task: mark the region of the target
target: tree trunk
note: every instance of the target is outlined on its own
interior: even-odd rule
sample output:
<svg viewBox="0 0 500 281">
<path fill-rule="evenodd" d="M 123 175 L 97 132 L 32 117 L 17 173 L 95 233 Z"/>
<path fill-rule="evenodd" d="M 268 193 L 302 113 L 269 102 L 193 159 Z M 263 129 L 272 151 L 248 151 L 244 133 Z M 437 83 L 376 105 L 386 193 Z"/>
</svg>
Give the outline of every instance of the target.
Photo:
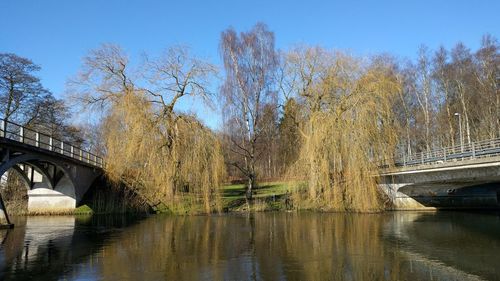
<svg viewBox="0 0 500 281">
<path fill-rule="evenodd" d="M 9 121 L 10 117 L 10 116 L 12 113 L 10 110 L 12 105 L 14 94 L 14 85 L 13 81 L 10 81 L 9 94 L 8 100 L 4 117 L 5 121 Z"/>
<path fill-rule="evenodd" d="M 270 178 L 272 176 L 272 172 L 271 159 L 271 155 L 269 152 L 268 159 L 268 177 Z"/>
<path fill-rule="evenodd" d="M 248 183 L 246 193 L 246 199 L 247 201 L 251 201 L 253 196 L 252 197 L 253 190 L 255 183 L 255 179 L 253 175 L 249 175 L 248 178 Z"/>
<path fill-rule="evenodd" d="M 449 141 L 451 141 L 451 147 L 454 147 L 455 145 L 455 134 L 453 126 L 451 111 L 449 106 L 448 101 L 446 104 L 447 118 L 449 130 Z M 450 143 L 447 144 L 450 145 Z"/>
<path fill-rule="evenodd" d="M 470 124 L 469 119 L 467 106 L 466 102 L 465 91 L 464 86 L 463 86 L 461 81 L 458 81 L 460 97 L 460 100 L 465 121 L 466 133 L 467 143 L 469 144 L 471 143 L 470 128 Z"/>
</svg>

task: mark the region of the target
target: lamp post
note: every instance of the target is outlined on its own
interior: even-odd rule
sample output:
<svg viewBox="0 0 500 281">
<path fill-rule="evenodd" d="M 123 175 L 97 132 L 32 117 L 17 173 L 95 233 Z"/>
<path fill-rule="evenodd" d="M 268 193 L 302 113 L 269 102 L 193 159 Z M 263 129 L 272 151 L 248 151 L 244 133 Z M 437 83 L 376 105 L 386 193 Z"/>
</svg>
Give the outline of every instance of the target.
<svg viewBox="0 0 500 281">
<path fill-rule="evenodd" d="M 458 116 L 459 129 L 460 139 L 461 151 L 463 154 L 463 136 L 462 129 L 461 114 L 459 113 L 454 113 L 455 116 Z"/>
</svg>

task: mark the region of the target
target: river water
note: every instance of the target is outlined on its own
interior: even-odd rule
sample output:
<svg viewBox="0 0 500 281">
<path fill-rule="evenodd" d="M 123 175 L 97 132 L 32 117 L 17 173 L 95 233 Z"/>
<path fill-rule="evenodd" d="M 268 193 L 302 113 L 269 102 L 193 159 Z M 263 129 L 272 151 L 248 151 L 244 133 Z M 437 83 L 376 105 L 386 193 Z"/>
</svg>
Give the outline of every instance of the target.
<svg viewBox="0 0 500 281">
<path fill-rule="evenodd" d="M 178 217 L 158 215 L 145 218 L 102 216 L 76 217 L 15 217 L 16 229 L 0 231 L 0 280 L 500 280 L 500 213 L 430 212 L 391 212 L 382 214 L 281 213 L 262 213 L 239 215 L 188 216 Z"/>
</svg>

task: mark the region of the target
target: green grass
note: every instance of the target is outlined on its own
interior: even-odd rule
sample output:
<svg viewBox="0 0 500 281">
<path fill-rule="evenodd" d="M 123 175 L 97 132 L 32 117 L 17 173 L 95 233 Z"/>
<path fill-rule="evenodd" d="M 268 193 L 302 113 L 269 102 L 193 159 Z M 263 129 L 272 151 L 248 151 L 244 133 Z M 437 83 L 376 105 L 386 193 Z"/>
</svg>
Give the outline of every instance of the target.
<svg viewBox="0 0 500 281">
<path fill-rule="evenodd" d="M 95 212 L 87 205 L 81 205 L 74 210 L 74 214 L 77 215 L 89 214 L 93 214 Z"/>
<path fill-rule="evenodd" d="M 251 208 L 254 211 L 281 210 L 285 210 L 287 207 L 285 203 L 287 192 L 291 194 L 292 188 L 287 182 L 262 182 L 254 189 L 253 194 L 254 199 Z M 247 206 L 245 198 L 245 194 L 246 192 L 244 184 L 235 184 L 231 185 L 224 185 L 222 188 L 222 200 L 223 208 L 227 211 L 247 211 Z M 193 198 L 186 196 L 181 204 L 179 204 L 172 206 L 168 206 L 161 204 L 155 207 L 155 211 L 159 213 L 186 214 L 193 213 L 202 213 L 204 212 L 202 204 L 197 204 Z M 74 215 L 86 215 L 95 213 L 93 209 L 87 205 L 78 206 L 74 211 Z"/>
<path fill-rule="evenodd" d="M 266 183 L 261 183 L 256 187 L 254 188 L 253 192 L 253 196 L 256 198 L 267 197 L 275 195 L 281 195 L 286 194 L 287 191 L 291 191 L 287 183 L 283 182 L 264 182 Z M 245 198 L 245 184 L 234 184 L 232 185 L 226 185 L 222 187 L 223 192 L 222 193 L 223 198 L 228 199 L 234 199 Z"/>
<path fill-rule="evenodd" d="M 285 209 L 284 198 L 286 194 L 291 192 L 292 187 L 285 182 L 264 182 L 259 184 L 253 191 L 253 199 L 261 205 L 258 209 L 265 210 L 280 210 Z M 233 184 L 231 185 L 226 185 L 222 187 L 222 195 L 223 205 L 226 210 L 231 211 L 237 210 L 246 204 L 245 195 L 245 184 Z"/>
</svg>

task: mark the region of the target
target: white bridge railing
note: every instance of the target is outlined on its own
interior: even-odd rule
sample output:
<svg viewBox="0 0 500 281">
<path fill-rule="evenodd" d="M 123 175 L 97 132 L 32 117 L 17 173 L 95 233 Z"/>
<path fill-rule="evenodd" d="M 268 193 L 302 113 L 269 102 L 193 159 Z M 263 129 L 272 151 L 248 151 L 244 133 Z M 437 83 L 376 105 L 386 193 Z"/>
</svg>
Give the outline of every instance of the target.
<svg viewBox="0 0 500 281">
<path fill-rule="evenodd" d="M 439 149 L 429 151 L 425 151 L 407 155 L 405 154 L 392 161 L 386 161 L 381 167 L 389 167 L 391 164 L 397 167 L 413 166 L 435 164 L 443 164 L 449 162 L 453 162 L 476 159 L 489 157 L 500 156 L 500 139 L 489 139 L 491 140 L 486 140 L 474 142 L 467 144 L 450 147 L 446 147 Z"/>
<path fill-rule="evenodd" d="M 0 138 L 3 138 L 18 142 L 63 155 L 94 166 L 102 168 L 104 167 L 104 162 L 103 158 L 99 156 L 72 144 L 52 137 L 52 136 L 33 130 L 15 123 L 1 119 L 0 122 Z"/>
</svg>

